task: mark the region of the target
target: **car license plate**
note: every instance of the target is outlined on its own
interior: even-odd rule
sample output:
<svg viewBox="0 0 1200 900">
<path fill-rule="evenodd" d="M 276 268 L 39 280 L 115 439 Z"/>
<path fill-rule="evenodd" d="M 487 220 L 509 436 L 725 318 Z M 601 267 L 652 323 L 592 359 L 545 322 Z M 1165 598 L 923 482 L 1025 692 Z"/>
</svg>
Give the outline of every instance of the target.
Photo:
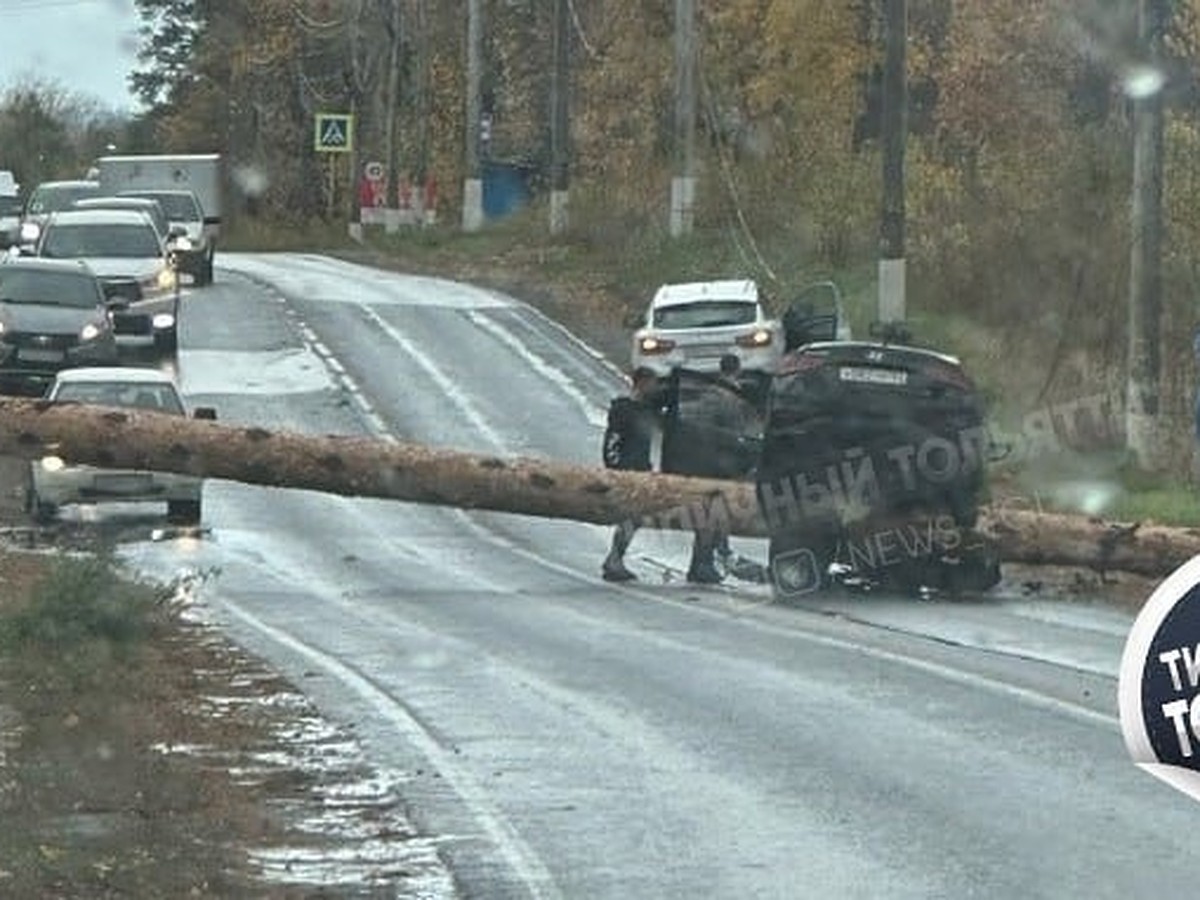
<svg viewBox="0 0 1200 900">
<path fill-rule="evenodd" d="M 733 347 L 725 345 L 716 345 L 708 344 L 706 345 L 694 345 L 690 347 L 685 345 L 682 349 L 684 350 L 686 356 L 695 359 L 702 359 L 706 360 L 715 359 L 719 359 L 724 356 L 733 352 Z"/>
<path fill-rule="evenodd" d="M 94 477 L 94 486 L 97 491 L 117 493 L 130 493 L 148 490 L 151 484 L 151 476 L 144 474 L 101 474 Z"/>
<path fill-rule="evenodd" d="M 840 372 L 840 380 L 845 381 L 889 385 L 905 385 L 907 381 L 907 372 L 902 370 L 896 370 L 873 368 L 849 367 L 841 367 Z"/>
<path fill-rule="evenodd" d="M 18 351 L 18 359 L 34 362 L 61 362 L 64 358 L 64 354 L 62 351 L 41 349 L 23 349 Z"/>
</svg>

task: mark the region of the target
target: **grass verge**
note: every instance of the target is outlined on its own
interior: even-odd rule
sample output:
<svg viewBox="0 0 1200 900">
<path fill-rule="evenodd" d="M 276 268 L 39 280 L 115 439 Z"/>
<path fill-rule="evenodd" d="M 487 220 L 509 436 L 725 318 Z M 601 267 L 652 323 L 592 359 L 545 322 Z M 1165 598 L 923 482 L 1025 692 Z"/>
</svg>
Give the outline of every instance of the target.
<svg viewBox="0 0 1200 900">
<path fill-rule="evenodd" d="M 105 557 L 64 557 L 0 552 L 0 712 L 0 897 L 172 897 L 289 896 L 284 889 L 266 889 L 256 882 L 245 848 L 279 838 L 282 831 L 260 789 L 237 783 L 228 769 L 204 765 L 197 757 L 166 755 L 155 747 L 193 746 L 226 749 L 233 755 L 267 742 L 271 723 L 249 716 L 204 716 L 200 700 L 206 695 L 228 693 L 233 675 L 224 642 L 215 642 L 179 618 L 174 587 L 129 580 Z"/>
</svg>

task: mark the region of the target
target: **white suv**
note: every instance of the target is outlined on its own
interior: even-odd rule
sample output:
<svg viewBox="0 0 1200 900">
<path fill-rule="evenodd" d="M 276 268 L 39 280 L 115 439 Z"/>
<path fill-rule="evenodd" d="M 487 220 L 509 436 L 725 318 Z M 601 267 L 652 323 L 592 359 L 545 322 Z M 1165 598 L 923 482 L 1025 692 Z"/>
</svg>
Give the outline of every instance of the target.
<svg viewBox="0 0 1200 900">
<path fill-rule="evenodd" d="M 745 372 L 773 373 L 785 349 L 782 323 L 769 317 L 762 304 L 756 283 L 747 279 L 665 285 L 659 288 L 650 304 L 644 323 L 633 335 L 632 367 L 645 366 L 664 376 L 677 367 L 703 372 L 717 371 L 722 356 L 737 355 Z"/>
</svg>

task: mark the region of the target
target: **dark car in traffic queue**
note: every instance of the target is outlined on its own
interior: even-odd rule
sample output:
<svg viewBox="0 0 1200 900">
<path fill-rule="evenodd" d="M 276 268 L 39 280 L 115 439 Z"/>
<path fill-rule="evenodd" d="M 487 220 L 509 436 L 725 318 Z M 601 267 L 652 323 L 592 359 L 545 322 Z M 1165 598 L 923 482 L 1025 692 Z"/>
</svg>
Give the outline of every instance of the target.
<svg viewBox="0 0 1200 900">
<path fill-rule="evenodd" d="M 60 370 L 74 367 L 115 365 L 118 360 L 118 350 L 101 280 L 84 263 L 11 256 L 0 263 L 0 382 L 7 391 L 41 394 Z"/>
<path fill-rule="evenodd" d="M 984 400 L 957 357 L 912 344 L 911 334 L 897 324 L 875 324 L 870 341 L 837 341 L 833 317 L 806 309 L 785 318 L 788 348 L 773 379 L 765 405 L 763 437 L 755 480 L 760 513 L 769 531 L 769 560 L 773 585 L 781 596 L 795 595 L 830 587 L 838 577 L 910 593 L 933 589 L 954 592 L 987 590 L 1000 581 L 999 563 L 992 544 L 974 529 L 987 492 L 986 465 L 995 459 Z"/>
<path fill-rule="evenodd" d="M 140 211 L 103 209 L 92 210 L 72 209 L 50 214 L 33 254 L 39 258 L 83 260 L 97 274 L 103 284 L 115 333 L 122 345 L 151 343 L 159 353 L 173 353 L 177 346 L 177 328 L 180 299 L 179 282 L 172 254 L 148 215 Z"/>
<path fill-rule="evenodd" d="M 5 250 L 19 242 L 22 209 L 23 205 L 21 198 L 15 195 L 0 194 L 0 251 Z"/>
</svg>

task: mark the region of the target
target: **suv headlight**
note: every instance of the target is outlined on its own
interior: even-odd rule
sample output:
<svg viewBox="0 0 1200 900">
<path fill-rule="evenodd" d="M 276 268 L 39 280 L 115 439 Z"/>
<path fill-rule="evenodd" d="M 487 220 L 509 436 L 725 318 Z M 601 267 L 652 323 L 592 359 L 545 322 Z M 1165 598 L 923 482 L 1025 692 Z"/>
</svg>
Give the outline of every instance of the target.
<svg viewBox="0 0 1200 900">
<path fill-rule="evenodd" d="M 96 339 L 102 334 L 103 329 L 95 323 L 89 323 L 84 326 L 79 334 L 81 341 L 88 342 Z"/>
<path fill-rule="evenodd" d="M 676 342 L 651 336 L 644 336 L 638 342 L 638 347 L 641 352 L 647 354 L 667 353 L 675 347 Z"/>
<path fill-rule="evenodd" d="M 168 290 L 174 287 L 176 282 L 176 275 L 173 269 L 166 267 L 159 271 L 156 281 L 157 287 Z"/>
<path fill-rule="evenodd" d="M 738 337 L 735 342 L 739 347 L 752 348 L 767 346 L 772 342 L 772 332 L 766 329 L 759 329 L 749 334 L 743 335 Z"/>
</svg>

